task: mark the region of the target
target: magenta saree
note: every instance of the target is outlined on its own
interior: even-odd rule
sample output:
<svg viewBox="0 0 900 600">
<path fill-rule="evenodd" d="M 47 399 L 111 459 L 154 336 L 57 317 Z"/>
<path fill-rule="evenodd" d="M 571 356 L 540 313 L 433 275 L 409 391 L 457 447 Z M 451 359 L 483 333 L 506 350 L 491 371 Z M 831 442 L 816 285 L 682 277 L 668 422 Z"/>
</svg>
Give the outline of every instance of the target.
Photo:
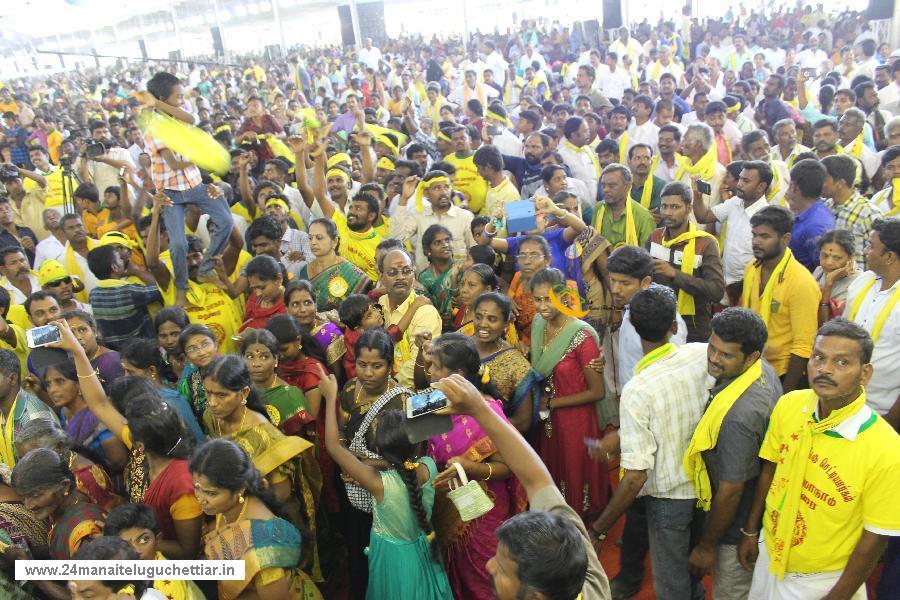
<svg viewBox="0 0 900 600">
<path fill-rule="evenodd" d="M 495 531 L 507 519 L 525 508 L 526 498 L 517 480 L 512 477 L 506 480 L 486 482 L 487 492 L 494 503 L 494 508 L 482 517 L 467 523 L 456 522 L 453 526 L 459 528 L 447 548 L 447 574 L 456 598 L 491 600 L 495 597 L 490 577 L 486 570 L 486 564 L 495 554 L 497 546 Z M 453 415 L 453 430 L 429 440 L 428 455 L 434 459 L 440 470 L 445 469 L 447 461 L 455 457 L 462 457 L 477 462 L 487 461 L 496 451 L 496 447 L 473 418 L 465 415 Z M 506 421 L 501 403 L 491 399 L 487 401 L 492 409 Z M 440 531 L 441 525 L 435 521 L 435 527 Z"/>
</svg>

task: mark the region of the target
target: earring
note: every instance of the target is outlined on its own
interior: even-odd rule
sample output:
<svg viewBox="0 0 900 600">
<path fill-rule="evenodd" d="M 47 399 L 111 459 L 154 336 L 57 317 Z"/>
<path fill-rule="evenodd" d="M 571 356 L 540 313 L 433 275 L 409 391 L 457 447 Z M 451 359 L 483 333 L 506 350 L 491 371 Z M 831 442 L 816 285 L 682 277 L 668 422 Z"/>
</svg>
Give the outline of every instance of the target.
<svg viewBox="0 0 900 600">
<path fill-rule="evenodd" d="M 241 496 L 239 496 L 238 501 L 241 505 L 242 504 L 245 502 L 245 499 L 242 494 Z"/>
</svg>

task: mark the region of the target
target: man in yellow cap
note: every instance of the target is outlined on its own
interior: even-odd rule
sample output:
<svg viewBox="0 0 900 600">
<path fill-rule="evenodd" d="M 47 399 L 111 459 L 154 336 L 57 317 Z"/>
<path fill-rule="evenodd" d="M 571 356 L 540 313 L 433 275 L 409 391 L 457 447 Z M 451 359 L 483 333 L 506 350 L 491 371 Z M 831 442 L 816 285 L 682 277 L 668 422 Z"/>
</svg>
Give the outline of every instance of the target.
<svg viewBox="0 0 900 600">
<path fill-rule="evenodd" d="M 38 278 L 41 288 L 56 295 L 62 312 L 66 312 L 70 310 L 81 310 L 93 314 L 90 304 L 80 302 L 74 295 L 84 289 L 84 285 L 79 278 L 71 276 L 63 264 L 53 258 L 44 262 L 38 272 Z"/>
<path fill-rule="evenodd" d="M 110 231 L 103 235 L 99 241 L 99 245 L 111 245 L 115 247 L 123 263 L 125 270 L 128 275 L 128 281 L 139 284 L 150 284 L 155 285 L 156 281 L 146 268 L 145 258 L 135 242 L 127 235 L 119 231 Z"/>
</svg>

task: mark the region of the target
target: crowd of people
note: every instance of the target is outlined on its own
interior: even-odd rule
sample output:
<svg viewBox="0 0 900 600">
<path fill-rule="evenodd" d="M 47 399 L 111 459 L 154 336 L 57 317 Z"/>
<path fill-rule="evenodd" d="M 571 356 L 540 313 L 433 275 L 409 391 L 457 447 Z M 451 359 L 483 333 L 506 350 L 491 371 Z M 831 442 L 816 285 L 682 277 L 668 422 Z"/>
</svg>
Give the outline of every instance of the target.
<svg viewBox="0 0 900 600">
<path fill-rule="evenodd" d="M 900 51 L 880 42 L 862 13 L 833 13 L 798 2 L 797 8 L 696 19 L 686 7 L 676 20 L 618 28 L 591 42 L 584 27 L 525 23 L 517 30 L 468 40 L 407 37 L 376 48 L 295 48 L 284 61 L 240 56 L 230 65 L 179 63 L 167 70 L 145 63 L 5 81 L 0 85 L 0 275 L 0 593 L 6 598 L 113 598 L 626 599 L 651 586 L 659 599 L 896 598 L 900 588 L 900 460 Z M 13 581 L 11 560 L 30 559 L 244 559 L 247 573 L 241 581 Z M 445 402 L 444 416 L 418 416 L 420 403 Z M 600 552 L 615 542 L 618 564 L 600 564 Z M 35 332 L 47 325 L 59 338 L 41 346 Z"/>
</svg>

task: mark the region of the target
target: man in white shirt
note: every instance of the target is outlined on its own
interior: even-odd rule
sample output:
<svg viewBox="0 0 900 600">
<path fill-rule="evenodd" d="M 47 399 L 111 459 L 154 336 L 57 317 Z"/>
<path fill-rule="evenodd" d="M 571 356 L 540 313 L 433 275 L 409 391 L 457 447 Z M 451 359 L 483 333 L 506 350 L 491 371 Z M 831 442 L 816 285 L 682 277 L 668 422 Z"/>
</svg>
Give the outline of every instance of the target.
<svg viewBox="0 0 900 600">
<path fill-rule="evenodd" d="M 625 89 L 632 87 L 632 76 L 619 66 L 619 59 L 616 53 L 612 52 L 608 52 L 606 58 L 606 63 L 608 71 L 600 74 L 599 81 L 599 87 L 601 92 L 608 98 L 621 99 Z"/>
<path fill-rule="evenodd" d="M 44 227 L 51 234 L 38 243 L 35 250 L 34 270 L 38 270 L 45 261 L 51 259 L 60 260 L 64 253 L 66 240 L 60 225 L 61 212 L 59 208 L 48 208 L 43 211 L 42 216 Z"/>
<path fill-rule="evenodd" d="M 80 160 L 80 175 L 83 182 L 93 182 L 102 196 L 107 187 L 118 186 L 118 176 L 119 170 L 126 167 L 133 171 L 135 167 L 128 150 L 114 145 L 106 122 L 94 121 L 91 125 L 91 136 L 93 141 L 103 143 L 108 151 L 98 156 L 89 158 L 84 155 Z"/>
<path fill-rule="evenodd" d="M 819 44 L 818 36 L 811 35 L 806 48 L 797 54 L 796 61 L 801 68 L 813 68 L 818 71 L 824 61 L 828 60 L 828 56 L 824 51 L 820 49 Z"/>
<path fill-rule="evenodd" d="M 643 52 L 643 46 L 635 39 L 631 37 L 628 27 L 621 27 L 618 31 L 618 38 L 610 44 L 609 51 L 616 54 L 618 58 L 619 66 L 622 66 L 622 58 L 627 54 L 631 59 L 633 64 L 637 64 Z"/>
<path fill-rule="evenodd" d="M 587 144 L 589 132 L 588 126 L 581 117 L 571 117 L 565 121 L 564 130 L 564 138 L 558 148 L 559 153 L 575 178 L 581 180 L 586 186 L 588 190 L 596 190 L 599 173 L 599 163 L 595 153 Z"/>
<path fill-rule="evenodd" d="M 900 425 L 900 371 L 897 367 L 900 363 L 900 304 L 895 301 L 900 292 L 900 219 L 895 217 L 875 221 L 872 228 L 866 258 L 870 270 L 858 277 L 850 284 L 843 316 L 857 323 L 869 332 L 875 344 L 872 358 L 873 374 L 866 388 L 866 400 L 868 405 L 896 428 Z"/>
<path fill-rule="evenodd" d="M 900 114 L 900 61 L 895 60 L 897 66 L 891 66 L 890 70 L 893 80 L 878 91 L 879 107 L 894 115 Z"/>
<path fill-rule="evenodd" d="M 506 76 L 509 65 L 500 52 L 498 52 L 495 43 L 491 40 L 484 41 L 484 50 L 486 54 L 485 63 L 487 68 L 491 69 L 494 75 L 494 80 L 502 88 L 506 80 Z"/>
<path fill-rule="evenodd" d="M 519 67 L 520 71 L 524 72 L 526 68 L 531 67 L 533 62 L 537 61 L 540 69 L 546 72 L 549 71 L 546 61 L 542 55 L 534 50 L 530 44 L 525 46 L 525 54 L 519 59 Z"/>
<path fill-rule="evenodd" d="M 366 38 L 364 44 L 364 48 L 359 51 L 359 61 L 368 67 L 377 70 L 382 57 L 380 49 L 376 47 L 373 47 L 371 38 Z"/>
<path fill-rule="evenodd" d="M 139 158 L 141 154 L 147 152 L 145 139 L 139 128 L 133 127 L 127 130 L 128 141 L 132 144 L 127 148 L 134 165 L 139 165 Z"/>
<path fill-rule="evenodd" d="M 648 96 L 640 95 L 635 98 L 632 106 L 633 116 L 633 120 L 628 131 L 630 147 L 638 143 L 648 144 L 652 149 L 655 154 L 658 150 L 658 142 L 659 128 L 650 118 L 654 107 L 652 99 Z"/>
<path fill-rule="evenodd" d="M 469 49 L 468 57 L 459 64 L 458 68 L 464 72 L 471 70 L 475 72 L 479 82 L 483 82 L 483 70 L 488 67 L 485 62 L 480 58 L 477 47 L 473 46 Z"/>
</svg>

